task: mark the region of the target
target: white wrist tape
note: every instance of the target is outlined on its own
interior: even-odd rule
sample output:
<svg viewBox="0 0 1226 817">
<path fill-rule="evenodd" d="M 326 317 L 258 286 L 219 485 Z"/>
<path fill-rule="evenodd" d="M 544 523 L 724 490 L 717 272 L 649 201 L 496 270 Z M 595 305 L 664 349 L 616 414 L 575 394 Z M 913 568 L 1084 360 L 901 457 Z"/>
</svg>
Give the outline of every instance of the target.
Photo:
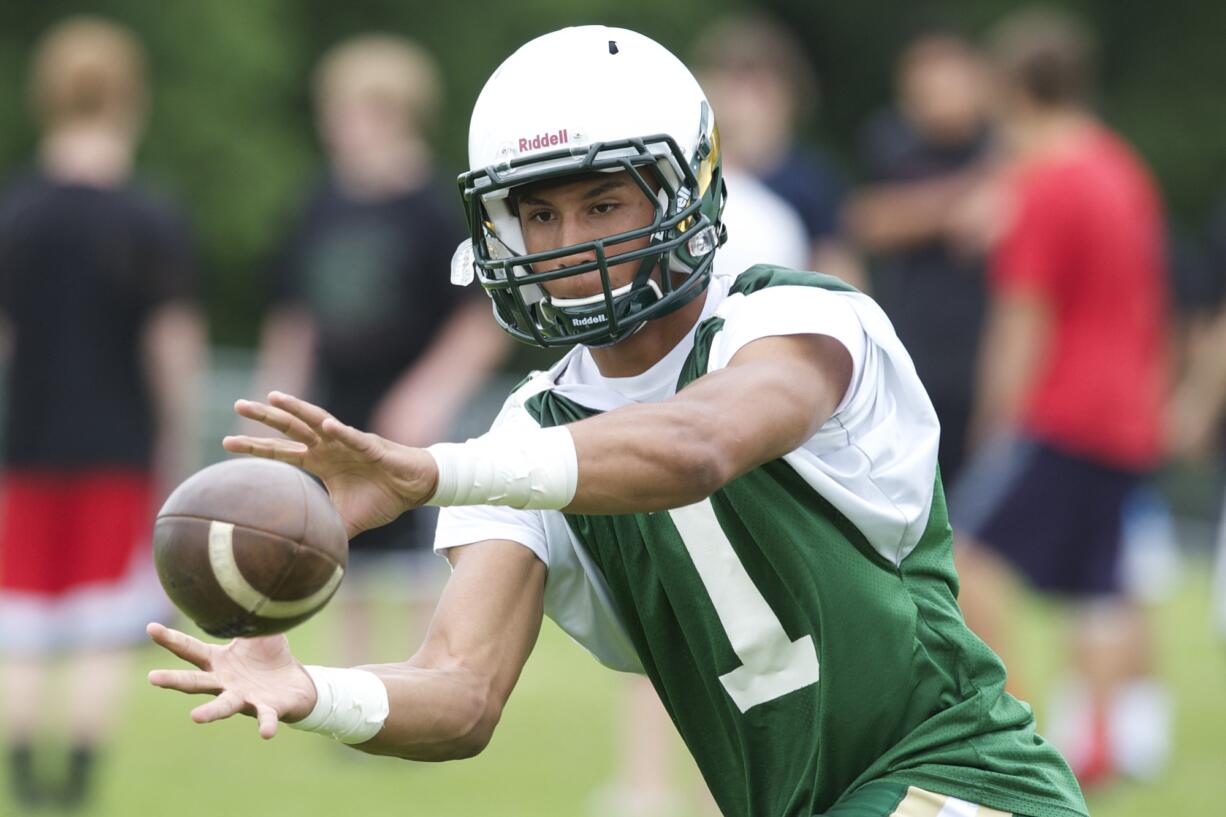
<svg viewBox="0 0 1226 817">
<path fill-rule="evenodd" d="M 381 679 L 371 672 L 357 669 L 343 669 L 315 666 L 305 666 L 317 691 L 317 702 L 311 713 L 303 720 L 288 725 L 295 729 L 321 733 L 347 744 L 359 744 L 371 739 L 381 730 L 390 710 L 387 691 Z"/>
<path fill-rule="evenodd" d="M 565 425 L 522 433 L 497 433 L 461 444 L 435 444 L 426 449 L 435 459 L 439 473 L 437 489 L 427 504 L 444 506 L 463 505 L 505 505 L 522 509 L 561 509 L 573 500 L 577 486 L 578 464 L 573 439 Z"/>
</svg>

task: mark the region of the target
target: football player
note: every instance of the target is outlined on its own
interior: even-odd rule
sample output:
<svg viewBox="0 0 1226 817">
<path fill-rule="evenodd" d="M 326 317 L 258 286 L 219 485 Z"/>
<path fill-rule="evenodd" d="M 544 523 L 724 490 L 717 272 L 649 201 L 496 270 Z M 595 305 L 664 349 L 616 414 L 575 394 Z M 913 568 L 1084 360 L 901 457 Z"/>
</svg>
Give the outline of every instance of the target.
<svg viewBox="0 0 1226 817">
<path fill-rule="evenodd" d="M 961 622 L 946 511 L 936 465 L 938 425 L 911 362 L 884 315 L 871 300 L 831 277 L 762 265 L 734 277 L 710 276 L 725 193 L 715 119 L 691 72 L 660 45 L 632 31 L 592 26 L 555 31 L 523 46 L 494 73 L 476 103 L 470 130 L 470 171 L 460 178 L 473 239 L 456 254 L 453 279 L 477 277 L 492 299 L 495 319 L 514 337 L 544 347 L 573 347 L 555 366 L 522 382 L 487 435 L 465 443 L 411 449 L 344 425 L 315 406 L 275 391 L 265 403 L 240 400 L 235 409 L 289 438 L 227 437 L 226 450 L 289 461 L 322 477 L 352 533 L 380 524 L 423 502 L 443 506 L 436 544 L 455 567 L 423 647 L 405 662 L 349 669 L 301 666 L 281 635 L 211 646 L 153 623 L 152 638 L 199 669 L 153 671 L 154 685 L 217 696 L 192 711 L 199 723 L 250 713 L 267 739 L 282 720 L 375 753 L 430 760 L 470 756 L 485 747 L 547 614 L 606 665 L 646 673 L 657 689 L 725 815 L 1087 814 L 1079 789 L 1059 754 L 1035 734 L 1031 709 L 1003 692 L 1005 668 Z"/>
</svg>

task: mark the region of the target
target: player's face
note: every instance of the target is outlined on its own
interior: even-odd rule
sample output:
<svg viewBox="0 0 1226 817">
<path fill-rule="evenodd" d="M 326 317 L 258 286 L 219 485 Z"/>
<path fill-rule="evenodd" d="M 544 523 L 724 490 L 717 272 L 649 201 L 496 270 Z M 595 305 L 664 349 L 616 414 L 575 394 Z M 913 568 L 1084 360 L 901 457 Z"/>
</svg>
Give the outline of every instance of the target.
<svg viewBox="0 0 1226 817">
<path fill-rule="evenodd" d="M 517 199 L 518 215 L 527 252 L 536 253 L 587 242 L 650 225 L 655 214 L 655 204 L 625 171 L 611 174 L 599 174 L 556 185 L 529 189 Z M 599 270 L 592 271 L 550 282 L 544 286 L 551 297 L 567 299 L 593 296 L 601 291 Z M 585 251 L 532 265 L 533 271 L 539 273 L 595 260 L 595 251 Z M 641 262 L 635 260 L 609 267 L 612 288 L 616 288 L 630 283 Z M 651 237 L 645 237 L 606 246 L 606 255 L 611 256 L 646 247 Z"/>
</svg>

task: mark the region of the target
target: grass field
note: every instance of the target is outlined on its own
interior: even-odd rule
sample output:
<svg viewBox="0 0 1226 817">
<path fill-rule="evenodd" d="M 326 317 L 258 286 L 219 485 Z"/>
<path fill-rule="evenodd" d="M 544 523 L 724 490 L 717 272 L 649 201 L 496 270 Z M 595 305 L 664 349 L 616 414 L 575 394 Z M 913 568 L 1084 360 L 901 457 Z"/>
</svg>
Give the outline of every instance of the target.
<svg viewBox="0 0 1226 817">
<path fill-rule="evenodd" d="M 549 623 L 489 749 L 476 759 L 449 764 L 418 764 L 361 755 L 319 737 L 285 730 L 269 744 L 257 739 L 253 720 L 243 719 L 202 727 L 187 719 L 191 699 L 144 685 L 144 670 L 165 663 L 151 648 L 139 652 L 140 672 L 133 675 L 127 718 L 103 766 L 99 798 L 88 814 L 101 816 L 246 817 L 357 817 L 368 814 L 443 817 L 583 817 L 590 793 L 611 774 L 619 677 L 599 667 Z M 1214 640 L 1208 628 L 1208 572 L 1204 564 L 1192 563 L 1176 597 L 1156 610 L 1165 673 L 1178 696 L 1177 750 L 1166 778 L 1153 785 L 1122 785 L 1091 796 L 1091 812 L 1098 817 L 1154 817 L 1226 814 L 1226 645 Z M 1024 643 L 1028 677 L 1041 678 L 1059 655 L 1056 610 L 1031 601 L 1025 612 Z M 308 663 L 329 663 L 324 647 L 332 623 L 327 612 L 292 636 L 299 656 Z M 691 764 L 678 747 L 675 773 L 681 779 L 695 775 Z M 0 787 L 0 814 L 6 814 L 7 794 Z M 387 620 L 385 644 L 391 644 L 394 621 Z"/>
</svg>

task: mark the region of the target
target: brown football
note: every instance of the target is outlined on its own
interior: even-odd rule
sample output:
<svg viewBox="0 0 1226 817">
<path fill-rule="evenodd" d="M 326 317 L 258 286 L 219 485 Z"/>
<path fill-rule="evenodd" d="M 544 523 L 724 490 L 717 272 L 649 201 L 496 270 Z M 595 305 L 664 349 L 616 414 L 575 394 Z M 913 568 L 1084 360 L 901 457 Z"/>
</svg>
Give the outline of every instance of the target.
<svg viewBox="0 0 1226 817">
<path fill-rule="evenodd" d="M 347 563 L 348 545 L 344 524 L 325 490 L 306 473 L 288 464 L 253 457 L 227 460 L 197 472 L 176 488 L 159 511 L 154 532 L 154 556 L 158 575 L 169 598 L 204 631 L 216 637 L 253 636 L 282 632 L 304 621 L 325 605 L 340 584 Z"/>
</svg>

